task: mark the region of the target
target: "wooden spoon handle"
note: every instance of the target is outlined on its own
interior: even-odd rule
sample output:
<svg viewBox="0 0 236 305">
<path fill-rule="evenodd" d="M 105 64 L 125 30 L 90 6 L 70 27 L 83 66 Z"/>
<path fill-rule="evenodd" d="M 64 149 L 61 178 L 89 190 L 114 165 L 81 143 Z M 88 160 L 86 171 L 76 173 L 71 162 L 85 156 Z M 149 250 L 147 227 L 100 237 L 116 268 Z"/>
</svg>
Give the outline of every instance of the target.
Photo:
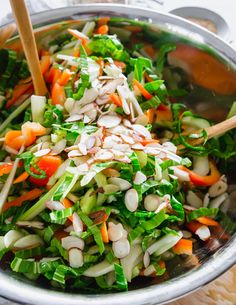
<svg viewBox="0 0 236 305">
<path fill-rule="evenodd" d="M 12 24 L 10 24 L 1 29 L 0 30 L 0 48 L 4 47 L 4 46 L 6 42 L 13 34 L 16 30 L 16 26 L 13 22 Z"/>
<path fill-rule="evenodd" d="M 218 136 L 225 133 L 230 130 L 236 128 L 236 115 L 222 122 L 215 125 L 211 126 L 205 129 L 208 135 L 209 140 L 210 139 L 216 136 Z"/>
<path fill-rule="evenodd" d="M 27 8 L 24 0 L 10 0 L 11 5 L 15 18 L 17 25 L 18 31 L 20 36 L 24 51 L 31 74 L 34 86 L 35 94 L 38 95 L 45 95 L 47 92 L 47 88 L 44 81 L 40 66 L 36 44 L 34 35 L 31 22 Z"/>
<path fill-rule="evenodd" d="M 208 139 L 221 135 L 235 128 L 236 128 L 236 115 L 222 122 L 215 125 L 209 127 L 205 129 L 206 132 L 208 136 Z M 189 144 L 193 145 L 191 146 L 196 146 L 201 144 L 205 141 L 204 137 L 202 137 L 191 141 Z M 179 152 L 185 148 L 185 146 L 181 144 L 179 145 L 178 146 L 178 150 Z M 203 130 L 198 130 L 200 131 L 193 132 L 197 134 L 201 132 Z"/>
</svg>

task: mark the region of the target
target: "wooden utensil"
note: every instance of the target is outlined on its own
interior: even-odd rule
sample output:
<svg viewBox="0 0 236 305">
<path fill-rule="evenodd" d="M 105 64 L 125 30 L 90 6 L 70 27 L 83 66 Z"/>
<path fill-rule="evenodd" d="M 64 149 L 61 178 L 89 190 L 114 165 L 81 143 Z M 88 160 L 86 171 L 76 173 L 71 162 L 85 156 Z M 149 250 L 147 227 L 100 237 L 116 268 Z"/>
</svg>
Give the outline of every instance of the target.
<svg viewBox="0 0 236 305">
<path fill-rule="evenodd" d="M 13 34 L 16 30 L 16 26 L 15 24 L 11 24 L 4 27 L 5 28 L 0 29 L 0 49 L 4 46 L 6 42 Z"/>
<path fill-rule="evenodd" d="M 40 66 L 36 44 L 34 35 L 30 18 L 26 5 L 24 0 L 10 0 L 11 7 L 14 14 L 18 30 L 25 54 L 32 78 L 35 92 L 36 95 L 45 95 L 47 92 L 47 88 L 44 81 Z"/>
<path fill-rule="evenodd" d="M 236 128 L 236 115 L 232 117 L 221 122 L 217 124 L 204 129 L 206 132 L 208 136 L 208 139 L 221 135 L 235 128 Z M 203 143 L 205 139 L 206 138 L 202 137 L 197 139 L 192 140 L 189 144 L 190 144 L 193 146 L 199 145 Z M 181 144 L 179 145 L 178 146 L 178 151 L 184 150 L 185 146 Z M 203 131 L 204 130 L 199 130 L 197 131 L 192 133 L 197 134 Z"/>
</svg>

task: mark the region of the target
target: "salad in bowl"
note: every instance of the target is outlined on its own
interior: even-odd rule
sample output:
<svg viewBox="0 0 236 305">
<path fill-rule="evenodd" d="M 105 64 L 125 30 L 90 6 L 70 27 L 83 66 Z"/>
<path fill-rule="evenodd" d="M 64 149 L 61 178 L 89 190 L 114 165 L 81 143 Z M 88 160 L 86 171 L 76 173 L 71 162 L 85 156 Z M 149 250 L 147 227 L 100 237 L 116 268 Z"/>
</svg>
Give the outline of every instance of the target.
<svg viewBox="0 0 236 305">
<path fill-rule="evenodd" d="M 184 270 L 201 265 L 201 250 L 212 253 L 228 241 L 236 226 L 227 215 L 229 200 L 228 185 L 223 166 L 225 160 L 232 158 L 235 154 L 235 136 L 233 131 L 209 141 L 205 129 L 214 123 L 194 113 L 182 101 L 186 93 L 176 72 L 167 67 L 169 63 L 174 63 L 180 68 L 185 55 L 183 46 L 170 42 L 164 43 L 156 50 L 151 43 L 140 43 L 138 38 L 142 28 L 138 25 L 126 25 L 123 34 L 129 32 L 129 38 L 124 45 L 109 25 L 110 19 L 104 17 L 87 23 L 80 29 L 73 26 L 51 41 L 40 50 L 41 69 L 49 92 L 47 96 L 33 95 L 33 86 L 26 62 L 14 50 L 4 49 L 0 51 L 3 62 L 0 68 L 0 86 L 2 115 L 0 129 L 1 134 L 0 167 L 1 190 L 0 195 L 0 253 L 1 265 L 34 281 L 46 281 L 47 285 L 55 288 L 93 293 L 104 291 L 124 291 L 135 288 L 141 280 L 143 286 L 168 280 L 179 267 Z M 232 93 L 235 88 L 235 81 L 219 87 L 212 79 L 201 79 L 197 69 L 192 78 L 209 89 L 224 94 Z M 234 103 L 227 117 L 235 115 L 236 108 Z"/>
</svg>

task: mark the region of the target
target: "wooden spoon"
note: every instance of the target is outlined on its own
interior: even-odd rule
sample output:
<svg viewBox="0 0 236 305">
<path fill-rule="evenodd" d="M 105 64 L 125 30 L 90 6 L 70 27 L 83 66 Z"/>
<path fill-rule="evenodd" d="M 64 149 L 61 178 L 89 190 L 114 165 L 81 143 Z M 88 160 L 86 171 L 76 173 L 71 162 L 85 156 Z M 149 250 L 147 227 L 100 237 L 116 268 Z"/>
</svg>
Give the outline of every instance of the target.
<svg viewBox="0 0 236 305">
<path fill-rule="evenodd" d="M 18 30 L 25 54 L 32 78 L 35 92 L 36 95 L 45 95 L 47 92 L 47 88 L 43 78 L 42 72 L 41 71 L 37 48 L 31 22 L 29 14 L 24 0 L 10 0 L 11 7 L 14 14 Z"/>
<path fill-rule="evenodd" d="M 232 117 L 221 122 L 217 124 L 204 129 L 206 131 L 208 138 L 209 139 L 223 134 L 235 128 L 236 128 L 236 115 Z M 195 139 L 190 142 L 191 145 L 194 146 L 199 145 L 203 143 L 205 139 L 204 137 L 200 137 L 202 138 Z M 182 150 L 187 147 L 181 144 L 179 145 L 178 146 L 178 151 Z M 192 133 L 197 134 L 203 131 L 204 130 L 199 130 L 197 131 Z"/>
</svg>

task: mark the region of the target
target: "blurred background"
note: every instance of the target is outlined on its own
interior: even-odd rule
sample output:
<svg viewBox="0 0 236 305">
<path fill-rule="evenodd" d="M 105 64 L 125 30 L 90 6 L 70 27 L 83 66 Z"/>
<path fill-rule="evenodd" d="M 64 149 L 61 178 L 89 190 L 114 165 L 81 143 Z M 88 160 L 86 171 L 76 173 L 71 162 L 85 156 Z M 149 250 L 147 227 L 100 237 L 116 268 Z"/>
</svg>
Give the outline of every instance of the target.
<svg viewBox="0 0 236 305">
<path fill-rule="evenodd" d="M 236 25 L 235 10 L 236 4 L 235 0 L 223 0 L 225 1 L 217 0 L 105 0 L 103 1 L 95 0 L 38 0 L 26 0 L 29 9 L 32 14 L 40 11 L 49 10 L 53 8 L 57 8 L 79 4 L 97 3 L 101 2 L 106 3 L 115 3 L 119 4 L 132 5 L 154 9 L 155 10 L 173 13 L 182 17 L 187 18 L 194 22 L 198 23 L 212 31 L 231 44 L 236 48 L 236 30 L 235 32 Z M 7 0 L 1 0 L 0 9 L 0 26 L 10 21 L 12 18 L 9 1 Z"/>
</svg>

